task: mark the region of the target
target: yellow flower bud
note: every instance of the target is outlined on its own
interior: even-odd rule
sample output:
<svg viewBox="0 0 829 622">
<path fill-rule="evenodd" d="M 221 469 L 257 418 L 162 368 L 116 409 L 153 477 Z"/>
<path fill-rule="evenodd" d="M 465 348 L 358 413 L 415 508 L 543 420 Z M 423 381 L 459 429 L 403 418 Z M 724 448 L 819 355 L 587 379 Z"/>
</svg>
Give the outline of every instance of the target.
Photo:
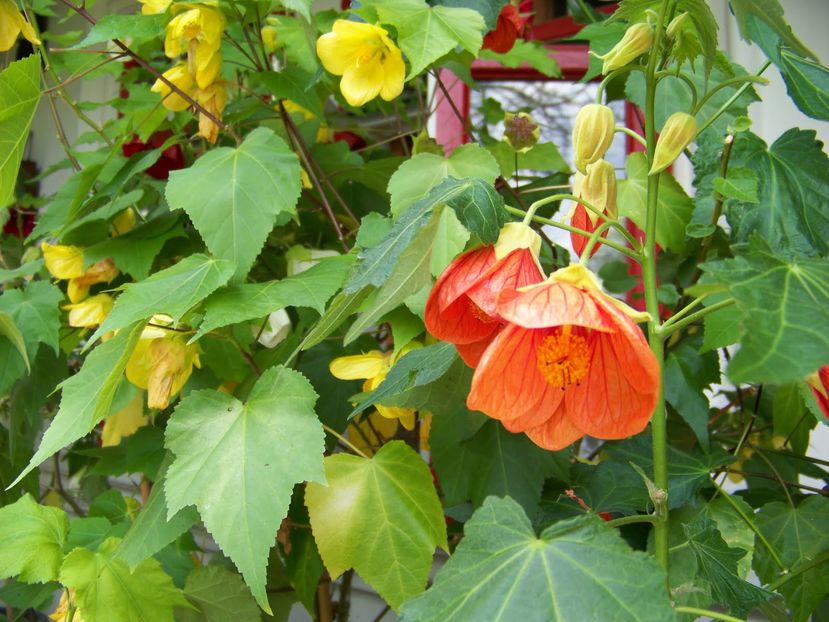
<svg viewBox="0 0 829 622">
<path fill-rule="evenodd" d="M 31 25 L 20 12 L 13 0 L 0 0 L 0 52 L 10 50 L 15 43 L 19 34 L 21 34 L 30 42 L 35 45 L 39 45 L 41 43 Z"/>
<path fill-rule="evenodd" d="M 277 29 L 271 25 L 267 25 L 261 28 L 261 36 L 266 49 L 268 52 L 273 53 L 277 47 Z"/>
<path fill-rule="evenodd" d="M 63 308 L 69 311 L 68 321 L 70 326 L 81 328 L 91 328 L 100 325 L 111 311 L 113 306 L 113 298 L 107 294 L 98 294 L 79 303 L 64 306 Z"/>
<path fill-rule="evenodd" d="M 615 120 L 613 111 L 610 107 L 599 104 L 590 104 L 581 108 L 575 119 L 572 138 L 574 154 L 574 164 L 579 171 L 585 174 L 587 165 L 592 163 L 603 157 L 611 145 L 615 129 Z"/>
<path fill-rule="evenodd" d="M 666 169 L 693 140 L 697 132 L 697 122 L 692 115 L 682 112 L 678 112 L 671 115 L 667 120 L 659 136 L 655 150 L 654 159 L 648 175 L 656 174 Z"/>
<path fill-rule="evenodd" d="M 75 246 L 56 245 L 52 245 L 42 242 L 41 247 L 45 263 L 47 269 L 54 278 L 61 279 L 69 279 L 83 275 L 83 249 Z"/>
<path fill-rule="evenodd" d="M 602 73 L 607 74 L 612 71 L 623 67 L 627 65 L 650 49 L 653 42 L 654 34 L 653 29 L 648 23 L 637 23 L 629 27 L 620 41 L 609 51 L 603 55 L 597 57 L 604 61 Z"/>
<path fill-rule="evenodd" d="M 179 63 L 163 73 L 163 77 L 192 98 L 195 91 L 195 85 L 193 77 L 185 64 Z M 182 111 L 187 109 L 190 105 L 187 101 L 178 94 L 173 92 L 171 88 L 164 82 L 158 78 L 150 89 L 160 94 L 162 98 L 162 103 L 167 110 L 178 111 Z"/>
<path fill-rule="evenodd" d="M 616 219 L 618 214 L 617 209 L 617 184 L 614 166 L 603 158 L 587 166 L 587 174 L 583 179 L 579 189 L 579 196 L 591 206 L 602 212 L 612 219 Z M 587 209 L 588 216 L 594 226 L 599 216 L 591 210 Z"/>
<path fill-rule="evenodd" d="M 227 92 L 222 82 L 216 82 L 197 92 L 197 101 L 209 112 L 219 119 L 221 119 L 222 113 L 227 101 Z M 199 135 L 207 139 L 211 144 L 215 143 L 218 138 L 219 130 L 219 126 L 204 114 L 199 114 Z"/>
</svg>

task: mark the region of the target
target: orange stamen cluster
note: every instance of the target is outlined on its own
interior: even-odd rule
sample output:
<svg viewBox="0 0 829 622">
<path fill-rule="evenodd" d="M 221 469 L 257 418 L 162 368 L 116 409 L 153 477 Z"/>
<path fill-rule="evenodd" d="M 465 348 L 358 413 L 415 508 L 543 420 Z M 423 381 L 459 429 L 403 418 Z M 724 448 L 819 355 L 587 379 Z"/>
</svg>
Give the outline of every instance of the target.
<svg viewBox="0 0 829 622">
<path fill-rule="evenodd" d="M 469 311 L 476 319 L 485 324 L 496 322 L 497 320 L 489 315 L 474 302 L 470 298 L 469 303 Z"/>
<path fill-rule="evenodd" d="M 546 336 L 537 349 L 537 365 L 543 377 L 550 385 L 564 389 L 569 385 L 578 382 L 587 375 L 590 362 L 590 351 L 586 339 L 582 336 L 572 334 L 570 324 L 556 329 L 553 334 Z"/>
</svg>

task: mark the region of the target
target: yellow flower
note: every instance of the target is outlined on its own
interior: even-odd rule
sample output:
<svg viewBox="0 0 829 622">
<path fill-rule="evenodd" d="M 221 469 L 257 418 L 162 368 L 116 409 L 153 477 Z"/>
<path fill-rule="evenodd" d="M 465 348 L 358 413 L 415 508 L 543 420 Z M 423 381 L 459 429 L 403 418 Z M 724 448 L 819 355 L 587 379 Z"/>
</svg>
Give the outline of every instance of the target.
<svg viewBox="0 0 829 622">
<path fill-rule="evenodd" d="M 111 311 L 113 306 L 113 298 L 107 294 L 98 294 L 79 303 L 64 306 L 63 308 L 69 310 L 69 314 L 68 321 L 70 326 L 81 328 L 90 328 L 100 325 Z"/>
<path fill-rule="evenodd" d="M 182 50 L 191 51 L 193 46 L 204 45 L 206 50 L 219 50 L 222 33 L 225 25 L 225 19 L 222 13 L 217 9 L 202 5 L 195 5 L 194 8 L 187 10 L 173 18 L 166 27 L 165 45 L 165 54 L 170 58 L 174 58 L 182 54 Z"/>
<path fill-rule="evenodd" d="M 222 82 L 217 82 L 207 86 L 207 88 L 197 91 L 196 96 L 197 101 L 208 111 L 213 114 L 216 118 L 221 119 L 222 113 L 227 101 L 227 92 Z M 204 114 L 200 114 L 199 119 L 199 135 L 205 138 L 212 144 L 217 141 L 219 133 L 219 126 Z"/>
<path fill-rule="evenodd" d="M 83 275 L 83 249 L 75 246 L 55 245 L 51 245 L 45 242 L 41 242 L 41 249 L 47 269 L 54 278 L 61 279 L 69 279 Z"/>
<path fill-rule="evenodd" d="M 144 414 L 143 401 L 143 392 L 138 392 L 134 398 L 121 410 L 106 418 L 103 429 L 102 436 L 102 447 L 117 446 L 123 438 L 130 436 L 136 432 L 139 428 L 148 425 L 149 421 L 149 417 Z"/>
<path fill-rule="evenodd" d="M 167 10 L 170 5 L 172 0 L 138 0 L 142 5 L 142 9 L 141 11 L 143 15 L 153 15 L 163 13 Z"/>
<path fill-rule="evenodd" d="M 184 63 L 179 63 L 163 73 L 164 77 L 182 91 L 191 97 L 195 95 L 195 85 L 194 80 Z M 190 105 L 187 101 L 178 94 L 173 92 L 171 88 L 165 83 L 161 79 L 157 79 L 151 88 L 152 91 L 160 94 L 162 98 L 162 103 L 167 110 L 176 111 L 182 111 L 187 109 Z"/>
<path fill-rule="evenodd" d="M 341 380 L 349 380 L 364 379 L 363 391 L 372 391 L 380 385 L 393 365 L 406 353 L 420 346 L 420 344 L 413 342 L 405 347 L 394 357 L 389 353 L 383 353 L 376 349 L 365 354 L 339 357 L 332 360 L 329 365 L 329 369 L 332 375 Z M 399 419 L 401 424 L 408 430 L 413 430 L 415 421 L 415 410 L 407 408 L 389 407 L 377 404 L 375 406 L 379 414 L 388 419 Z"/>
<path fill-rule="evenodd" d="M 31 25 L 19 11 L 13 0 L 0 0 L 0 52 L 9 50 L 15 43 L 19 34 L 21 34 L 34 45 L 38 45 L 41 43 Z"/>
<path fill-rule="evenodd" d="M 334 23 L 332 32 L 322 35 L 317 42 L 317 53 L 325 69 L 335 75 L 341 75 L 340 89 L 347 102 L 353 106 L 361 106 L 380 95 L 385 101 L 391 101 L 402 93 L 405 76 L 405 66 L 400 50 L 389 37 L 386 30 L 378 26 L 346 20 L 338 20 Z"/>
<path fill-rule="evenodd" d="M 84 299 L 88 295 L 90 286 L 100 283 L 108 283 L 117 277 L 120 272 L 111 259 L 105 259 L 94 264 L 81 275 L 70 279 L 67 291 L 69 298 L 72 303 L 76 303 Z"/>
<path fill-rule="evenodd" d="M 119 236 L 133 229 L 136 223 L 136 213 L 132 208 L 128 208 L 121 212 L 111 223 L 111 231 L 113 236 Z"/>
<path fill-rule="evenodd" d="M 267 25 L 262 27 L 260 32 L 262 40 L 268 53 L 273 53 L 277 47 L 277 29 L 272 25 Z"/>
<path fill-rule="evenodd" d="M 191 375 L 193 366 L 200 367 L 198 344 L 187 345 L 185 336 L 174 331 L 149 325 L 144 331 L 127 363 L 126 370 L 127 379 L 137 387 L 148 390 L 148 407 L 162 409 L 167 407 L 172 396 L 179 392 Z M 156 315 L 149 323 L 164 326 L 171 324 L 169 317 Z"/>
<path fill-rule="evenodd" d="M 396 434 L 398 427 L 397 419 L 389 419 L 381 415 L 377 411 L 373 411 L 358 422 L 352 422 L 348 425 L 347 434 L 349 441 L 358 449 L 368 456 L 373 456 L 376 450 Z"/>
<path fill-rule="evenodd" d="M 49 618 L 55 622 L 68 622 L 69 618 L 68 612 L 69 614 L 70 597 L 74 602 L 75 591 L 73 588 L 69 588 L 69 597 L 65 589 L 62 593 L 58 606 L 53 613 L 49 615 Z M 80 609 L 76 608 L 71 622 L 84 622 Z"/>
</svg>

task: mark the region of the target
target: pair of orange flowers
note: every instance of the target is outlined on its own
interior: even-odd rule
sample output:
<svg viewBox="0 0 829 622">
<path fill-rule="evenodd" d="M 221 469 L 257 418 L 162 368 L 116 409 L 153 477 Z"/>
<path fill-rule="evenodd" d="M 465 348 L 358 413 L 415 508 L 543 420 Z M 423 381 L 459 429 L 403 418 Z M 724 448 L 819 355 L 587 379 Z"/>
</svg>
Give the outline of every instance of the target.
<svg viewBox="0 0 829 622">
<path fill-rule="evenodd" d="M 426 328 L 437 338 L 454 343 L 465 362 L 476 370 L 467 402 L 469 409 L 478 410 L 500 421 L 511 432 L 523 432 L 539 446 L 552 450 L 562 449 L 586 434 L 601 439 L 620 439 L 640 432 L 646 427 L 656 403 L 660 380 L 658 363 L 636 322 L 647 320 L 648 316 L 603 293 L 595 276 L 580 263 L 558 270 L 545 279 L 538 261 L 541 240 L 535 232 L 521 223 L 506 224 L 496 244 L 476 248 L 457 257 L 438 279 L 428 299 L 425 311 Z"/>
</svg>

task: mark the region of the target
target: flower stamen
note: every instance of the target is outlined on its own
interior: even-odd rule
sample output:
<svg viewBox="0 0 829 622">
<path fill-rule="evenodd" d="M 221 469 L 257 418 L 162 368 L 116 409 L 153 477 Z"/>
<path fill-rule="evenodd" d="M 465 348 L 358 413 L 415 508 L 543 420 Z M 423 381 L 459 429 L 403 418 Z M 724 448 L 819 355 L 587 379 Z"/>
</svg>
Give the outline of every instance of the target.
<svg viewBox="0 0 829 622">
<path fill-rule="evenodd" d="M 469 306 L 469 311 L 476 319 L 485 324 L 489 324 L 498 320 L 489 315 L 474 302 L 470 299 L 468 302 Z"/>
<path fill-rule="evenodd" d="M 541 344 L 537 349 L 537 366 L 543 377 L 550 385 L 564 389 L 571 384 L 577 383 L 587 375 L 590 363 L 590 350 L 584 336 L 572 334 L 572 326 L 566 325 L 555 329 L 553 333 L 544 338 Z"/>
</svg>

